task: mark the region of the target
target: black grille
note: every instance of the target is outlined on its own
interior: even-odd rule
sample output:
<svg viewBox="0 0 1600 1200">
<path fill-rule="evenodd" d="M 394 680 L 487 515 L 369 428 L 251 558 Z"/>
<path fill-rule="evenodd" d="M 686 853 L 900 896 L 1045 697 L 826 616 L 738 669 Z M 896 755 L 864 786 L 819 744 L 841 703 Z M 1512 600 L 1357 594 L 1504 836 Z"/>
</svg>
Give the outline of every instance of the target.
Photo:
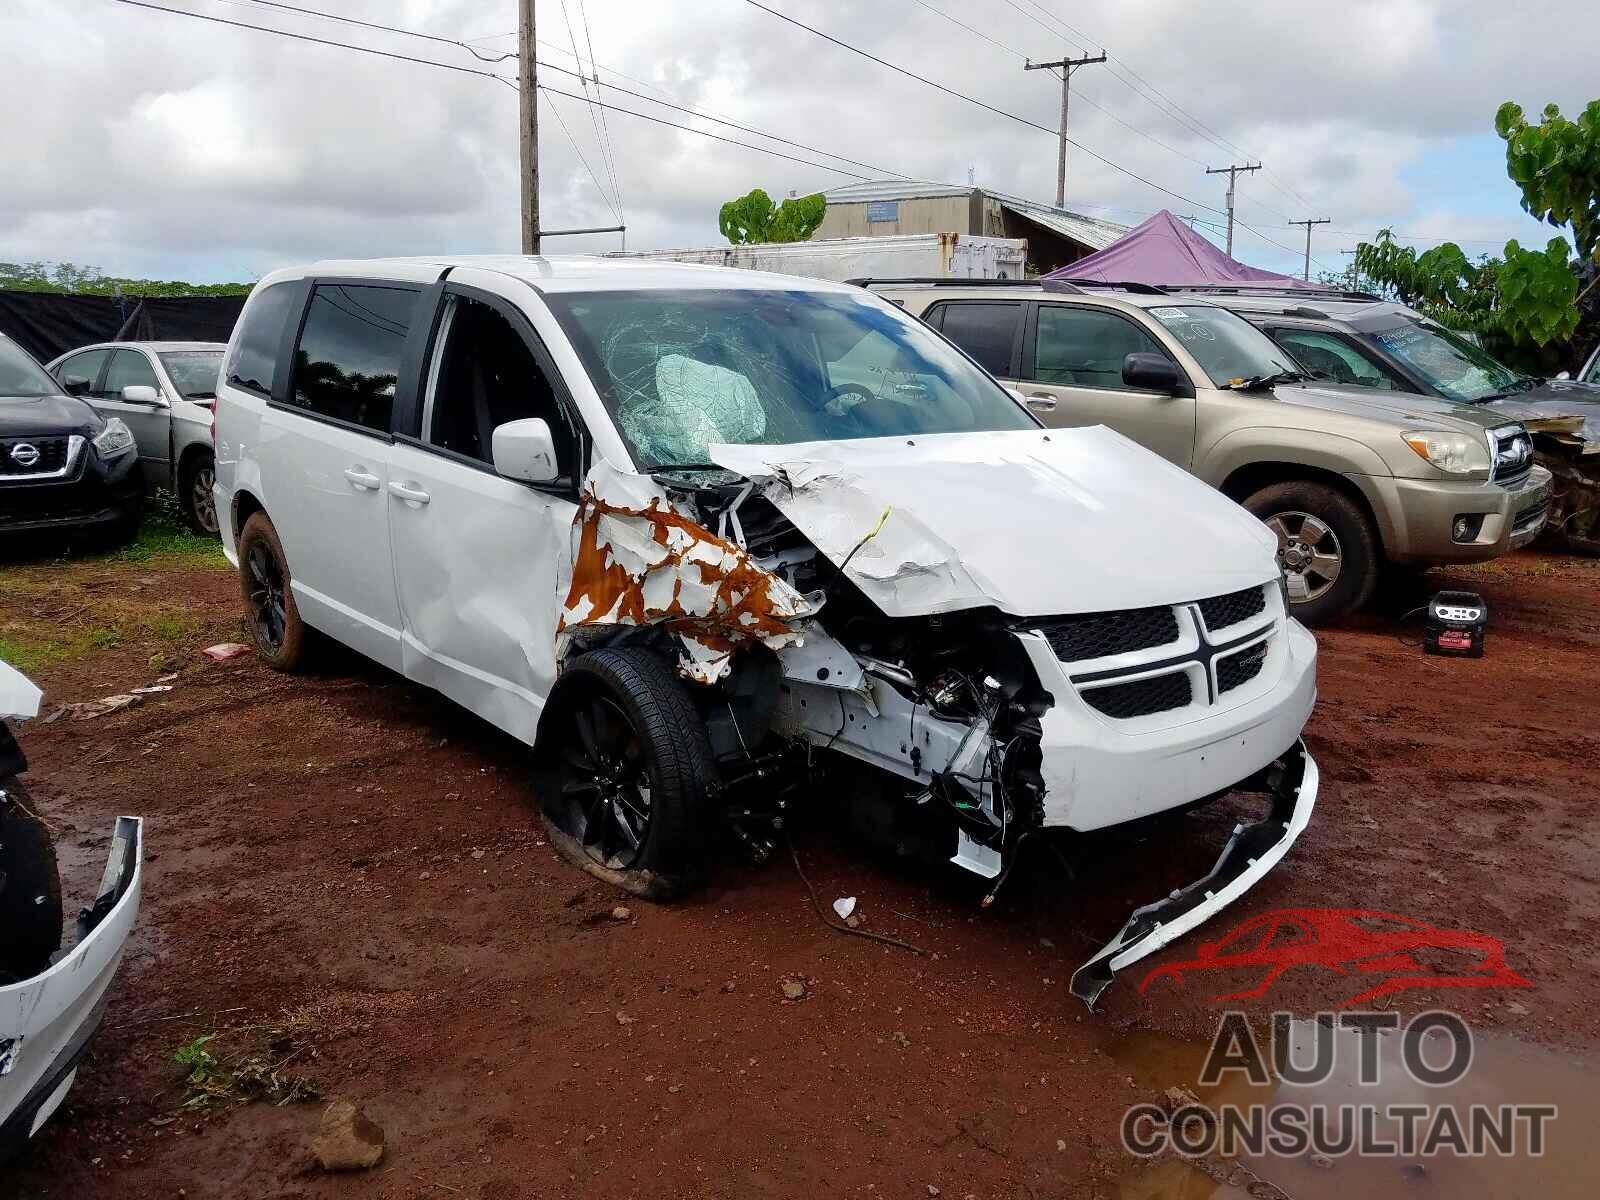
<svg viewBox="0 0 1600 1200">
<path fill-rule="evenodd" d="M 1176 641 L 1180 636 L 1177 621 L 1171 607 L 1164 606 L 1141 609 L 1108 612 L 1050 619 L 1036 625 L 1046 637 L 1059 662 L 1072 662 L 1161 646 Z"/>
<path fill-rule="evenodd" d="M 1191 703 L 1192 693 L 1187 672 L 1180 671 L 1135 681 L 1084 690 L 1080 693 L 1086 702 L 1107 716 L 1124 719 L 1153 714 L 1183 707 Z"/>
<path fill-rule="evenodd" d="M 1543 519 L 1549 508 L 1549 501 L 1545 500 L 1529 507 L 1517 513 L 1513 525 L 1513 533 L 1519 533 L 1525 531 Z"/>
<path fill-rule="evenodd" d="M 66 464 L 69 442 L 68 437 L 42 437 L 38 438 L 16 438 L 0 439 L 0 476 L 33 475 L 58 471 Z M 39 454 L 38 461 L 24 465 L 13 457 L 13 450 L 20 445 L 31 445 Z"/>
<path fill-rule="evenodd" d="M 1266 604 L 1264 590 L 1260 585 L 1225 595 L 1198 601 L 1207 630 L 1216 630 L 1232 625 L 1262 613 Z"/>
<path fill-rule="evenodd" d="M 1531 440 L 1523 429 L 1518 428 L 1495 433 L 1494 437 L 1495 459 L 1493 474 L 1494 482 L 1509 487 L 1517 486 L 1527 478 L 1531 472 L 1533 457 Z"/>
<path fill-rule="evenodd" d="M 1216 664 L 1218 690 L 1219 694 L 1228 692 L 1254 679 L 1261 671 L 1267 655 L 1267 645 L 1263 643 L 1231 655 L 1218 659 Z"/>
</svg>

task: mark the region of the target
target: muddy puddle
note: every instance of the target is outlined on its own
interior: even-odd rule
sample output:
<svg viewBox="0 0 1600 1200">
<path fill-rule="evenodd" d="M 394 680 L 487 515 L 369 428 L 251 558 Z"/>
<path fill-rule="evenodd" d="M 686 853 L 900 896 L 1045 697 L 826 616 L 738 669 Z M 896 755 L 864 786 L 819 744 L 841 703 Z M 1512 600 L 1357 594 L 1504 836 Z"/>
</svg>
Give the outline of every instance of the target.
<svg viewBox="0 0 1600 1200">
<path fill-rule="evenodd" d="M 1164 1096 L 1169 1088 L 1184 1088 L 1220 1121 L 1224 1111 L 1293 1109 L 1313 1120 L 1320 1110 L 1337 1134 L 1342 1106 L 1354 1106 L 1354 1128 L 1366 1121 L 1378 1142 L 1399 1143 L 1401 1121 L 1389 1118 L 1395 1106 L 1427 1109 L 1427 1116 L 1413 1119 L 1419 1142 L 1447 1121 L 1438 1110 L 1453 1109 L 1463 1131 L 1469 1131 L 1474 1107 L 1500 1121 L 1506 1106 L 1554 1106 L 1554 1115 L 1540 1119 L 1544 1136 L 1540 1154 L 1531 1153 L 1530 1121 L 1513 1119 L 1504 1125 L 1513 1135 L 1510 1153 L 1461 1154 L 1444 1139 L 1435 1153 L 1343 1154 L 1241 1154 L 1230 1158 L 1214 1152 L 1184 1158 L 1169 1148 L 1157 1158 L 1134 1162 L 1119 1184 L 1120 1200 L 1274 1200 L 1386 1200 L 1390 1197 L 1468 1200 L 1527 1196 L 1550 1200 L 1600 1196 L 1600 1137 L 1594 1133 L 1600 1109 L 1591 1072 L 1595 1056 L 1563 1053 L 1500 1036 L 1472 1033 L 1470 1064 L 1455 1082 L 1427 1085 L 1409 1071 L 1405 1031 L 1378 1033 L 1363 1072 L 1360 1032 L 1334 1027 L 1321 1030 L 1326 1077 L 1308 1084 L 1290 1084 L 1274 1068 L 1269 1031 L 1256 1027 L 1267 1078 L 1252 1080 L 1245 1071 L 1232 1071 L 1209 1085 L 1200 1082 L 1210 1047 L 1143 1030 L 1126 1034 L 1106 1050 L 1143 1093 Z M 1306 1069 L 1318 1061 L 1317 1026 L 1313 1021 L 1294 1021 L 1290 1035 L 1291 1063 Z M 1417 1038 L 1428 1067 L 1443 1067 L 1455 1054 L 1448 1031 L 1435 1030 Z"/>
</svg>

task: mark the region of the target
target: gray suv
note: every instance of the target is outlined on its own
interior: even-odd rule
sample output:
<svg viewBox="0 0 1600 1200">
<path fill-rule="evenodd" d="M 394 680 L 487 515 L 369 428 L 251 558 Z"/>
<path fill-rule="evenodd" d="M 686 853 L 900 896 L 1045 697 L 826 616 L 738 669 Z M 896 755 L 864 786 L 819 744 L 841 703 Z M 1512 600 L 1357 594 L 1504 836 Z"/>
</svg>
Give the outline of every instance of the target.
<svg viewBox="0 0 1600 1200">
<path fill-rule="evenodd" d="M 1309 380 L 1296 360 L 1238 315 L 1207 301 L 1141 285 L 859 280 L 928 322 L 999 378 L 1013 384 L 1029 407 L 1049 426 L 1108 426 L 1224 491 L 1276 531 L 1293 614 L 1308 624 L 1329 621 L 1365 603 L 1385 562 L 1424 565 L 1482 561 L 1529 543 L 1543 527 L 1550 498 L 1550 473 L 1533 464 L 1530 437 L 1515 417 L 1434 397 Z"/>
</svg>

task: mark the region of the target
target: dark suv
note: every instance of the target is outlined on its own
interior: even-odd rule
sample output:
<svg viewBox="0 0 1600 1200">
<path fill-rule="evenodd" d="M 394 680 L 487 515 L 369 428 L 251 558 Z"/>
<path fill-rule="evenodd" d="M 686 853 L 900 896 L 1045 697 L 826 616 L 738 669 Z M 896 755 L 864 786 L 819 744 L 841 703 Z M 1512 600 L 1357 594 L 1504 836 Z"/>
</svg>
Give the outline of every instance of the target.
<svg viewBox="0 0 1600 1200">
<path fill-rule="evenodd" d="M 122 419 L 103 417 L 83 401 L 66 394 L 57 383 L 20 345 L 0 334 L 0 535 L 95 530 L 125 540 L 137 531 L 142 506 L 143 482 L 134 436 Z"/>
</svg>

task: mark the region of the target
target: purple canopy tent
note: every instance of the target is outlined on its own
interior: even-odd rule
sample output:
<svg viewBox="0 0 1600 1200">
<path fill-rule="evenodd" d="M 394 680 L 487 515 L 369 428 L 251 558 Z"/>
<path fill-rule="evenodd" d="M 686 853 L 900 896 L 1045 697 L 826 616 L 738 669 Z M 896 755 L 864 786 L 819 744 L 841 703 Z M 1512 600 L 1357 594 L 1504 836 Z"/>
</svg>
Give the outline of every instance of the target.
<svg viewBox="0 0 1600 1200">
<path fill-rule="evenodd" d="M 1044 278 L 1075 279 L 1181 286 L 1245 286 L 1256 285 L 1327 290 L 1294 277 L 1250 267 L 1235 260 L 1165 210 L 1161 210 L 1109 246 L 1047 274 Z"/>
</svg>

